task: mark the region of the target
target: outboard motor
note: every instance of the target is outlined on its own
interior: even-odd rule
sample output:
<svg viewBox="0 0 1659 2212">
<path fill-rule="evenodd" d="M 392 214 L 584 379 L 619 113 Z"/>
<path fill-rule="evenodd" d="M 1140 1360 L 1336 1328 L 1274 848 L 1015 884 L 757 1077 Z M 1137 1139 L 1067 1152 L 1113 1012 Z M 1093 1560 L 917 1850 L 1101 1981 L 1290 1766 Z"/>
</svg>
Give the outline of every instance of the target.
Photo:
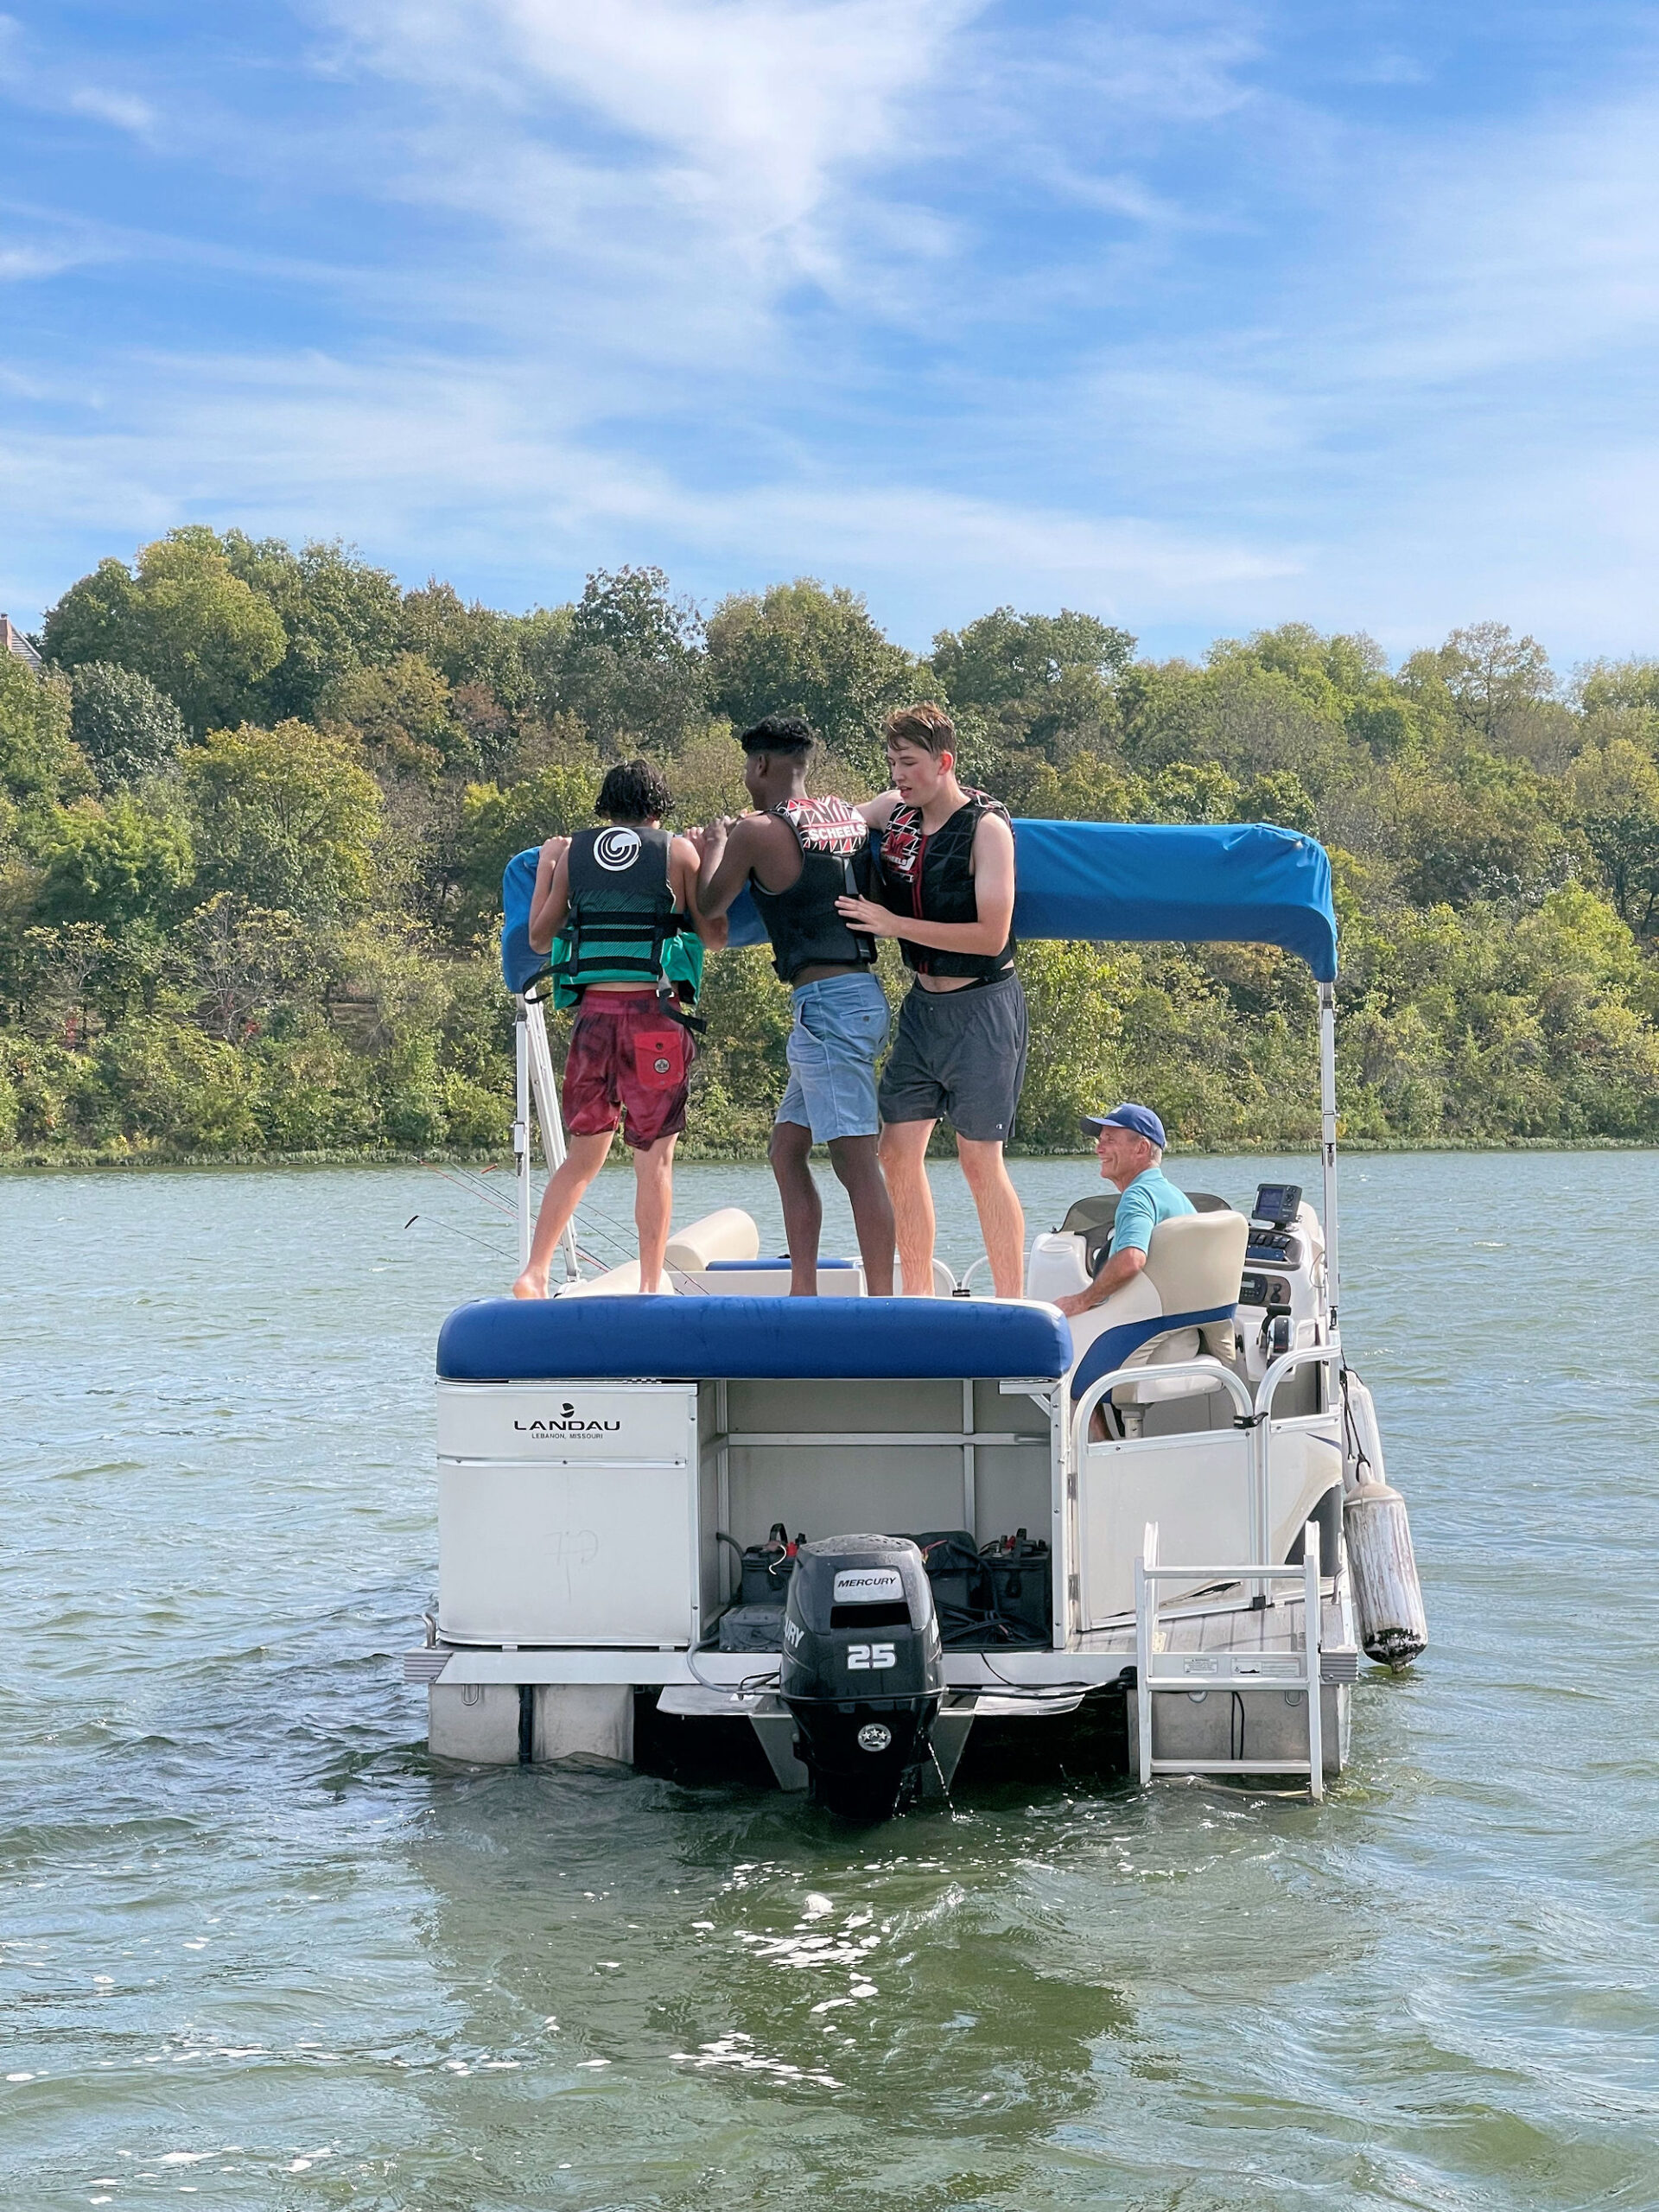
<svg viewBox="0 0 1659 2212">
<path fill-rule="evenodd" d="M 931 1754 L 930 1737 L 944 1691 L 942 1643 L 931 1591 L 920 1551 L 909 1538 L 861 1534 L 801 1544 L 788 1590 L 779 1691 L 797 1725 L 796 1751 L 807 1769 L 814 1800 L 848 1818 L 873 1822 L 885 1820 L 915 1802 Z"/>
</svg>

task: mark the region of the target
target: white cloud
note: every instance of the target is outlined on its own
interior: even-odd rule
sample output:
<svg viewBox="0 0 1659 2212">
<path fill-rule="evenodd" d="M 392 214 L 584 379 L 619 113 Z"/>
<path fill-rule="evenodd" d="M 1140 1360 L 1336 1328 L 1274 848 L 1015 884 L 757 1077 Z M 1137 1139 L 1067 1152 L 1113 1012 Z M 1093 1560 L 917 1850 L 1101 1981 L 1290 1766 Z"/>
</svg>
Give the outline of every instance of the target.
<svg viewBox="0 0 1659 2212">
<path fill-rule="evenodd" d="M 1222 535 L 942 489 L 904 471 L 813 470 L 711 494 L 635 454 L 597 453 L 582 435 L 550 429 L 533 375 L 499 365 L 479 372 L 430 358 L 348 364 L 319 355 L 161 359 L 129 365 L 130 386 L 77 433 L 16 436 L 0 448 L 0 487 L 21 512 L 49 501 L 61 525 L 84 520 L 132 542 L 198 514 L 298 537 L 345 533 L 377 550 L 402 546 L 411 581 L 430 568 L 475 576 L 509 556 L 515 575 L 534 578 L 520 596 L 563 597 L 589 566 L 630 557 L 660 559 L 683 577 L 715 579 L 713 588 L 808 571 L 853 577 L 914 641 L 1012 593 L 1171 620 L 1191 619 L 1217 594 L 1251 593 L 1296 571 L 1298 555 Z"/>
<path fill-rule="evenodd" d="M 142 137 L 148 137 L 154 131 L 157 120 L 156 111 L 148 102 L 131 95 L 83 85 L 68 92 L 64 103 L 70 111 L 101 121 Z"/>
<path fill-rule="evenodd" d="M 51 276 L 73 266 L 85 257 L 71 249 L 38 245 L 0 245 L 0 283 Z"/>
<path fill-rule="evenodd" d="M 1594 108 L 1505 130 L 1484 129 L 1432 156 L 1406 160 L 1384 181 L 1371 251 L 1382 286 L 1358 339 L 1376 378 L 1435 381 L 1600 353 L 1659 326 L 1659 97 L 1649 85 Z"/>
<path fill-rule="evenodd" d="M 35 386 L 0 451 L 20 506 L 130 541 L 194 514 L 296 534 L 343 531 L 416 576 L 432 565 L 512 603 L 563 594 L 594 563 L 656 557 L 704 592 L 806 569 L 863 586 L 911 641 L 1003 598 L 1099 606 L 1131 626 L 1242 626 L 1291 614 L 1414 640 L 1495 608 L 1549 635 L 1553 604 L 1592 651 L 1646 627 L 1656 460 L 1646 362 L 1659 301 L 1659 104 L 1637 84 L 1600 106 L 1465 124 L 1296 104 L 1267 16 L 1208 0 L 1109 0 L 1066 18 L 942 0 L 304 0 L 332 44 L 302 58 L 327 100 L 249 123 L 242 146 L 157 72 L 156 106 L 192 119 L 191 161 L 273 188 L 284 222 L 244 236 L 87 232 L 72 252 L 47 226 L 10 231 L 0 276 L 46 276 L 96 252 L 147 264 L 137 279 L 165 301 L 172 262 L 209 302 L 257 275 L 320 346 L 281 350 L 225 310 L 223 346 L 166 361 L 116 349 L 71 361 L 80 391 L 41 400 L 47 354 L 13 360 Z M 155 124 L 148 101 L 86 89 L 92 66 L 52 78 L 57 105 L 140 134 Z M 1408 80 L 1387 57 L 1357 67 L 1368 82 Z M 334 237 L 350 238 L 352 268 L 327 262 Z"/>
<path fill-rule="evenodd" d="M 87 82 L 78 82 L 73 71 L 39 59 L 38 48 L 30 48 L 23 25 L 13 16 L 0 12 L 0 57 L 3 57 L 5 73 L 0 78 L 0 98 L 47 111 L 80 115 L 145 138 L 152 135 L 158 119 L 152 105 L 135 94 Z"/>
<path fill-rule="evenodd" d="M 428 106 L 401 188 L 486 214 L 505 236 L 527 237 L 596 262 L 607 254 L 664 270 L 687 261 L 759 297 L 801 277 L 833 282 L 839 257 L 829 212 L 845 181 L 902 154 L 915 120 L 906 110 L 940 68 L 953 35 L 987 0 L 467 0 L 410 8 L 399 0 L 337 9 L 335 28 L 360 66 L 418 87 Z"/>
</svg>

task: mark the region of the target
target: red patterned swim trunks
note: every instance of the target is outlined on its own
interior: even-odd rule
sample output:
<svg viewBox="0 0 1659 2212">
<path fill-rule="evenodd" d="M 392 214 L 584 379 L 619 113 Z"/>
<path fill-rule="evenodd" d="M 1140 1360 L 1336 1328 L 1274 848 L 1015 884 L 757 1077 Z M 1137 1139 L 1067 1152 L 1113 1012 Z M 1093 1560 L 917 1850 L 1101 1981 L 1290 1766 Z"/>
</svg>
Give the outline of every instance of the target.
<svg viewBox="0 0 1659 2212">
<path fill-rule="evenodd" d="M 591 989 L 585 995 L 573 1027 L 563 1084 L 563 1108 L 568 1131 L 582 1135 L 610 1132 L 623 1118 L 625 1141 L 641 1150 L 685 1128 L 689 1075 L 696 1051 L 689 1031 L 663 1013 L 653 992 L 603 993 Z"/>
</svg>

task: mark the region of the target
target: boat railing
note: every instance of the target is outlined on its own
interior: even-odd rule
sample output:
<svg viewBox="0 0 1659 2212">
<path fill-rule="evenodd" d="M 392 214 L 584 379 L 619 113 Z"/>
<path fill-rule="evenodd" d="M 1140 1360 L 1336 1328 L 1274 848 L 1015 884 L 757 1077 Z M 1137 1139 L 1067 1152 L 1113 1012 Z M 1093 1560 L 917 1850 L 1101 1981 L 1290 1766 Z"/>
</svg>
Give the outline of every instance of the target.
<svg viewBox="0 0 1659 2212">
<path fill-rule="evenodd" d="M 1119 1367 L 1095 1379 L 1087 1388 L 1073 1410 L 1071 1428 L 1073 1463 L 1079 1465 L 1087 1440 L 1088 1424 L 1101 1404 L 1118 1384 L 1154 1381 L 1160 1382 L 1195 1379 L 1227 1389 L 1237 1407 L 1236 1426 L 1254 1426 L 1256 1410 L 1247 1385 L 1230 1370 L 1212 1358 L 1205 1357 L 1153 1366 L 1144 1363 Z"/>
<path fill-rule="evenodd" d="M 1078 1401 L 1071 1422 L 1071 1465 L 1081 1471 L 1089 1441 L 1088 1427 L 1096 1408 L 1119 1383 L 1201 1379 L 1230 1393 L 1235 1407 L 1234 1427 L 1249 1431 L 1252 1439 L 1246 1468 L 1250 1489 L 1250 1549 L 1255 1561 L 1266 1558 L 1271 1547 L 1271 1461 L 1273 1441 L 1273 1406 L 1280 1386 L 1288 1376 L 1308 1364 L 1338 1365 L 1343 1357 L 1339 1343 L 1296 1348 L 1279 1357 L 1269 1367 L 1252 1398 L 1248 1386 L 1230 1369 L 1211 1357 L 1151 1367 L 1146 1364 L 1119 1368 L 1094 1380 Z M 1259 1611 L 1269 1603 L 1268 1578 L 1241 1562 L 1228 1579 L 1249 1584 L 1250 1605 Z M 1116 1448 L 1134 1450 L 1139 1440 L 1122 1440 Z"/>
<path fill-rule="evenodd" d="M 1340 1365 L 1343 1356 L 1339 1340 L 1333 1340 L 1325 1344 L 1296 1348 L 1279 1356 L 1268 1367 L 1256 1391 L 1253 1411 L 1257 1421 L 1264 1425 L 1270 1420 L 1272 1405 L 1281 1382 L 1292 1372 L 1307 1364 Z"/>
</svg>

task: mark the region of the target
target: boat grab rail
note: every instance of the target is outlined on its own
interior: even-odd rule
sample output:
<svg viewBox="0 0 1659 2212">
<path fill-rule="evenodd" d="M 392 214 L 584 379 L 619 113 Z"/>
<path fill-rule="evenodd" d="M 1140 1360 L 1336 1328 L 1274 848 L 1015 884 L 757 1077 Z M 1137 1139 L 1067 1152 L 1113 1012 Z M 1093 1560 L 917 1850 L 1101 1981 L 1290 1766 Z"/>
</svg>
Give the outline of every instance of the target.
<svg viewBox="0 0 1659 2212">
<path fill-rule="evenodd" d="M 1238 1409 L 1236 1427 L 1255 1427 L 1257 1412 L 1247 1386 L 1230 1370 L 1211 1359 L 1195 1359 L 1152 1366 L 1144 1363 L 1117 1368 L 1091 1382 L 1078 1402 L 1072 1416 L 1071 1441 L 1073 1461 L 1080 1459 L 1087 1440 L 1087 1425 L 1096 1410 L 1115 1386 L 1126 1382 L 1165 1381 L 1190 1378 L 1202 1379 L 1226 1388 Z"/>
<path fill-rule="evenodd" d="M 1255 1393 L 1253 1412 L 1256 1423 L 1264 1423 L 1270 1418 L 1271 1406 L 1281 1382 L 1288 1374 L 1302 1365 L 1313 1363 L 1341 1365 L 1343 1352 L 1339 1339 L 1323 1344 L 1295 1348 L 1278 1357 L 1268 1369 Z"/>
<path fill-rule="evenodd" d="M 1343 1356 L 1339 1343 L 1294 1349 L 1272 1363 L 1252 1399 L 1248 1386 L 1230 1370 L 1214 1361 L 1196 1359 L 1149 1369 L 1145 1365 L 1118 1369 L 1096 1379 L 1084 1394 L 1072 1417 L 1071 1464 L 1080 1470 L 1088 1444 L 1087 1424 L 1112 1387 L 1125 1380 L 1145 1380 L 1149 1373 L 1162 1380 L 1199 1376 L 1227 1389 L 1236 1407 L 1235 1427 L 1250 1433 L 1247 1476 L 1250 1492 L 1251 1548 L 1255 1559 L 1231 1571 L 1235 1579 L 1249 1582 L 1252 1608 L 1263 1609 L 1269 1602 L 1268 1577 L 1255 1565 L 1268 1552 L 1271 1520 L 1270 1454 L 1272 1403 L 1282 1380 L 1299 1367 L 1311 1363 L 1339 1364 Z M 1135 1449 L 1133 1441 L 1118 1448 Z"/>
</svg>

